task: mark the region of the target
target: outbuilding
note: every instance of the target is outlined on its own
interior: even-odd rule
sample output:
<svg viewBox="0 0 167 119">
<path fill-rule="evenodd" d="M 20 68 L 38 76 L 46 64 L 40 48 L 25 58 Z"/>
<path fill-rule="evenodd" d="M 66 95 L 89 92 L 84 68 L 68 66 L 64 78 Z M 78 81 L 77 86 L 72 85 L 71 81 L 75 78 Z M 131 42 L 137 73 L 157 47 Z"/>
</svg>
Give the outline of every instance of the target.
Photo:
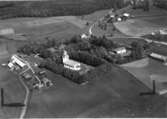
<svg viewBox="0 0 167 119">
<path fill-rule="evenodd" d="M 159 54 L 155 53 L 151 53 L 149 56 L 155 59 L 165 62 L 167 62 L 167 56 L 166 56 Z"/>
</svg>

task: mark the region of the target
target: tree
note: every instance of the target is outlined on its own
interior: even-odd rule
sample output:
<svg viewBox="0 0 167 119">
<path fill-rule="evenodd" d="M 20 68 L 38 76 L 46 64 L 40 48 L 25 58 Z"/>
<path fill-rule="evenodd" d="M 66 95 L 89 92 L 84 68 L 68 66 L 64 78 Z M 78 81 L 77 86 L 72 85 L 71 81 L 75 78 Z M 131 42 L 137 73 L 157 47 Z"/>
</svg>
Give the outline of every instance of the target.
<svg viewBox="0 0 167 119">
<path fill-rule="evenodd" d="M 136 59 L 141 59 L 144 55 L 144 49 L 143 45 L 139 42 L 134 41 L 134 42 L 131 43 L 132 51 L 132 57 Z"/>
</svg>

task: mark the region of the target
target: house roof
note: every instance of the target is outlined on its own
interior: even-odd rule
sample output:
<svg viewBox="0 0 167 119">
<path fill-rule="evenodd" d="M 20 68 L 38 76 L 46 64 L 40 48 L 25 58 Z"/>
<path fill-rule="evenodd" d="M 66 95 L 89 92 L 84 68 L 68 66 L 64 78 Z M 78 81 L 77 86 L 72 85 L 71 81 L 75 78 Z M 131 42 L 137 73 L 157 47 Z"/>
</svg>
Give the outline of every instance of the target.
<svg viewBox="0 0 167 119">
<path fill-rule="evenodd" d="M 116 51 L 126 50 L 126 48 L 124 47 L 120 47 L 113 50 L 115 51 L 118 52 Z"/>
<path fill-rule="evenodd" d="M 67 60 L 66 60 L 62 63 L 67 64 L 72 66 L 77 65 L 79 64 L 80 66 L 80 63 L 76 61 L 69 59 Z"/>
<path fill-rule="evenodd" d="M 24 60 L 18 56 L 16 55 L 14 55 L 10 58 L 13 60 L 19 65 L 22 67 L 24 67 L 26 64 Z"/>
</svg>

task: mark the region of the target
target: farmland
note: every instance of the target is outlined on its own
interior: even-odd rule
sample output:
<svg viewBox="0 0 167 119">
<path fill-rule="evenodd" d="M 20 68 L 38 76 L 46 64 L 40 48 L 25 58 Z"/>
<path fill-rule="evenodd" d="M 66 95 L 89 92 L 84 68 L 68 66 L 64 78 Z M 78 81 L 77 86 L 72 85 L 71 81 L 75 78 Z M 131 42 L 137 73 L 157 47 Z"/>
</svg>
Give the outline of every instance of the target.
<svg viewBox="0 0 167 119">
<path fill-rule="evenodd" d="M 149 12 L 144 12 L 141 10 L 130 10 L 126 12 L 128 12 L 133 15 L 134 15 L 134 18 L 126 21 L 127 22 L 121 22 L 115 23 L 116 28 L 122 32 L 123 33 L 129 36 L 140 36 L 144 35 L 149 34 L 160 29 L 167 28 L 165 27 L 166 25 L 166 16 L 167 12 L 164 10 L 163 10 L 156 8 L 153 7 Z"/>
<path fill-rule="evenodd" d="M 152 117 L 161 116 L 165 116 L 165 111 L 162 105 L 165 105 L 163 98 L 159 98 L 159 96 L 139 96 L 139 92 L 144 92 L 150 90 L 142 84 L 138 82 L 135 78 L 124 70 L 117 67 L 108 68 L 107 72 L 104 72 L 105 66 L 103 66 L 100 70 L 93 75 L 91 82 L 84 86 L 80 86 L 54 74 L 50 73 L 50 79 L 54 80 L 55 88 L 50 88 L 50 89 L 39 94 L 34 92 L 26 117 L 44 117 L 42 118 L 49 117 L 93 117 L 91 118 L 98 117 L 145 117 L 146 115 Z M 160 108 L 157 108 L 158 104 Z M 100 72 L 103 70 L 104 73 Z M 120 73 L 123 74 L 124 75 L 120 75 Z M 157 102 L 156 100 L 161 100 Z M 154 106 L 151 104 L 155 104 Z M 147 108 L 145 107 L 147 104 Z M 122 78 L 125 77 L 127 78 Z M 147 100 L 152 100 L 150 101 Z"/>
<path fill-rule="evenodd" d="M 167 70 L 166 66 L 162 64 L 162 63 L 152 59 L 147 58 L 149 59 L 143 59 L 139 61 L 134 62 L 122 65 L 122 67 L 130 72 L 142 82 L 146 85 L 151 89 L 152 89 L 152 82 L 153 76 L 158 76 L 153 79 L 156 80 L 156 85 L 157 85 L 156 89 L 157 93 L 159 93 L 163 91 L 164 90 L 166 90 L 166 85 L 162 83 L 161 84 L 161 80 L 163 80 L 163 77 L 166 77 L 166 70 Z"/>
<path fill-rule="evenodd" d="M 166 97 L 157 94 L 153 95 L 145 95 L 141 96 L 140 93 L 152 91 L 150 90 L 151 85 L 145 85 L 149 78 L 149 74 L 157 74 L 152 77 L 154 78 L 160 75 L 165 75 L 166 67 L 162 68 L 162 64 L 155 62 L 157 61 L 144 59 L 138 62 L 133 62 L 122 67 L 115 64 L 110 63 L 106 61 L 103 63 L 105 59 L 105 49 L 109 50 L 114 49 L 117 45 L 113 44 L 116 42 L 129 45 L 134 41 L 138 41 L 140 39 L 130 38 L 124 38 L 128 36 L 116 31 L 117 35 L 113 37 L 119 36 L 123 38 L 115 38 L 109 37 L 107 40 L 105 37 L 99 38 L 94 37 L 94 40 L 81 39 L 81 42 L 76 41 L 74 35 L 77 36 L 83 33 L 87 33 L 90 26 L 92 24 L 109 11 L 105 10 L 82 16 L 66 16 L 56 17 L 38 18 L 42 13 L 35 12 L 38 17 L 26 18 L 15 18 L 3 20 L 0 20 L 1 29 L 8 28 L 13 28 L 17 34 L 22 34 L 28 39 L 24 41 L 12 39 L 1 38 L 1 43 L 0 48 L 5 52 L 1 52 L 10 55 L 17 52 L 19 47 L 27 48 L 25 44 L 29 44 L 28 52 L 41 53 L 37 50 L 41 49 L 48 50 L 47 45 L 51 45 L 46 41 L 54 41 L 55 45 L 50 48 L 60 49 L 59 45 L 63 43 L 67 46 L 69 45 L 69 52 L 72 48 L 76 52 L 92 54 L 90 55 L 83 55 L 87 57 L 72 57 L 78 59 L 83 60 L 87 63 L 96 65 L 99 63 L 92 61 L 101 58 L 103 61 L 99 60 L 101 64 L 97 66 L 93 66 L 92 70 L 88 73 L 88 83 L 85 85 L 80 85 L 68 77 L 74 78 L 76 76 L 66 75 L 71 73 L 67 70 L 62 70 L 63 64 L 59 67 L 56 67 L 57 61 L 53 61 L 57 58 L 47 57 L 48 54 L 44 53 L 48 59 L 50 58 L 50 60 L 46 60 L 50 67 L 48 68 L 44 67 L 43 70 L 47 71 L 48 79 L 52 80 L 53 86 L 47 89 L 37 90 L 33 90 L 30 102 L 27 108 L 25 118 L 61 118 L 75 117 L 79 118 L 81 117 L 85 118 L 112 117 L 167 117 L 166 108 L 167 104 Z M 6 101 L 16 101 L 14 100 L 22 101 L 25 94 L 22 86 L 17 79 L 17 76 L 9 72 L 7 68 L 0 66 L 0 87 L 4 87 L 7 97 Z M 73 5 L 69 2 L 73 1 L 76 2 L 74 9 L 79 4 L 87 4 L 86 8 L 91 6 L 91 9 L 96 9 L 93 7 L 99 7 L 97 4 L 110 8 L 110 0 L 106 0 L 105 4 L 100 0 L 100 2 L 93 0 L 84 0 L 78 2 L 77 0 L 55 0 L 59 6 L 64 5 L 69 7 L 69 10 Z M 4 108 L 0 107 L 0 118 L 7 118 L 14 117 L 18 118 L 21 112 L 20 108 Z M 13 10 L 13 4 L 7 4 L 5 7 L 1 5 L 0 9 L 8 10 Z M 71 13 L 66 13 L 62 14 L 57 12 L 53 16 L 66 15 L 81 15 L 78 13 L 73 14 L 73 9 Z M 20 4 L 26 4 L 27 8 L 36 7 L 30 1 L 29 4 L 20 2 Z M 92 30 L 98 34 L 103 34 L 100 30 L 96 28 Z M 2 59 L 0 54 L 0 63 L 4 63 L 8 60 Z M 45 9 L 46 15 L 51 12 Z M 91 23 L 87 27 L 86 22 L 87 22 Z M 35 46 L 35 51 L 30 49 Z M 73 38 L 73 42 L 67 41 Z M 38 10 L 43 8 L 38 6 Z M 53 57 L 58 54 L 54 53 Z M 46 7 L 50 6 L 46 3 Z M 80 9 L 86 5 L 82 5 Z M 16 96 L 12 94 L 16 92 Z M 160 69 L 158 72 L 156 68 Z M 32 11 L 37 9 L 33 8 Z M 48 61 L 53 60 L 51 63 Z M 82 12 L 81 10 L 76 12 Z M 108 29 L 109 32 L 112 29 Z M 41 5 L 42 3 L 37 4 Z"/>
</svg>

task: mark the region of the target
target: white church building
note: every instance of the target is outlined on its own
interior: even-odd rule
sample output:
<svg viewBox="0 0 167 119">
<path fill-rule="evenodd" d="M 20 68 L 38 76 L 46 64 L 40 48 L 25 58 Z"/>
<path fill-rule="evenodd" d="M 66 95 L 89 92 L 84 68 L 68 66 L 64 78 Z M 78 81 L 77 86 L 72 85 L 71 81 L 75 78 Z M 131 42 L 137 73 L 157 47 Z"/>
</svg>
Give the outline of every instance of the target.
<svg viewBox="0 0 167 119">
<path fill-rule="evenodd" d="M 78 62 L 70 59 L 68 54 L 67 51 L 64 51 L 63 57 L 63 61 L 64 67 L 72 70 L 77 71 L 81 70 L 81 63 Z"/>
</svg>

